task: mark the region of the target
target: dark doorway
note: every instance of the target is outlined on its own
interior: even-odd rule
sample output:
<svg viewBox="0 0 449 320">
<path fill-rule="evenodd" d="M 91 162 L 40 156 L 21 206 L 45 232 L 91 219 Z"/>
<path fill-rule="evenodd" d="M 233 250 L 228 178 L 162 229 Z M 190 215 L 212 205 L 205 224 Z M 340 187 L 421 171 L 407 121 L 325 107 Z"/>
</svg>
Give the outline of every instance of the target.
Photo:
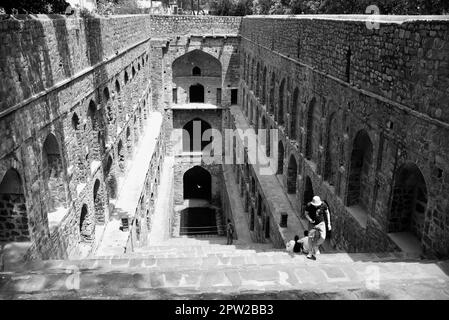
<svg viewBox="0 0 449 320">
<path fill-rule="evenodd" d="M 295 157 L 291 154 L 288 166 L 287 179 L 287 193 L 292 194 L 296 193 L 297 170 L 297 165 Z"/>
<path fill-rule="evenodd" d="M 354 140 L 351 158 L 347 196 L 347 207 L 357 205 L 368 211 L 370 200 L 370 188 L 371 190 L 370 173 L 372 164 L 373 146 L 368 134 L 365 130 L 361 130 L 357 134 Z"/>
<path fill-rule="evenodd" d="M 250 231 L 254 231 L 255 219 L 254 212 L 253 208 L 251 208 L 250 219 Z"/>
<path fill-rule="evenodd" d="M 270 238 L 270 220 L 269 216 L 266 216 L 265 219 L 265 238 Z"/>
<path fill-rule="evenodd" d="M 199 67 L 195 66 L 192 70 L 192 75 L 195 76 L 201 76 L 201 69 Z"/>
<path fill-rule="evenodd" d="M 216 223 L 216 219 L 215 210 L 211 208 L 194 207 L 185 209 L 181 212 L 180 235 L 189 235 L 212 234 L 217 234 L 218 232 Z"/>
<path fill-rule="evenodd" d="M 203 168 L 198 166 L 195 166 L 186 172 L 183 177 L 183 187 L 184 199 L 200 199 L 211 200 L 211 176 L 209 172 Z"/>
<path fill-rule="evenodd" d="M 305 183 L 305 187 L 303 195 L 303 201 L 304 205 L 312 201 L 314 194 L 313 186 L 311 181 L 310 177 L 306 177 Z"/>
<path fill-rule="evenodd" d="M 195 84 L 197 85 L 192 85 L 189 90 L 190 100 L 191 103 L 204 103 L 204 86 L 203 86 L 200 84 Z"/>
<path fill-rule="evenodd" d="M 0 217 L 0 243 L 17 242 L 30 241 L 30 236 L 28 226 L 28 218 L 26 204 L 21 177 L 17 171 L 11 168 L 5 174 L 0 183 L 0 202 L 1 208 Z"/>
<path fill-rule="evenodd" d="M 277 174 L 283 174 L 284 158 L 284 147 L 282 142 L 280 141 L 279 140 L 278 147 L 278 161 Z"/>
<path fill-rule="evenodd" d="M 238 102 L 238 89 L 231 89 L 231 104 L 237 104 Z"/>
<path fill-rule="evenodd" d="M 183 135 L 183 152 L 201 152 L 212 140 L 212 136 L 209 140 L 203 141 L 202 138 L 206 130 L 211 129 L 210 124 L 203 120 L 198 118 L 195 118 L 184 125 L 183 130 L 184 128 Z"/>
<path fill-rule="evenodd" d="M 425 215 L 427 207 L 427 201 L 428 195 L 426 183 L 420 169 L 413 163 L 406 163 L 396 173 L 388 227 L 388 232 L 410 232 L 416 236 L 420 241 L 423 235 Z"/>
</svg>

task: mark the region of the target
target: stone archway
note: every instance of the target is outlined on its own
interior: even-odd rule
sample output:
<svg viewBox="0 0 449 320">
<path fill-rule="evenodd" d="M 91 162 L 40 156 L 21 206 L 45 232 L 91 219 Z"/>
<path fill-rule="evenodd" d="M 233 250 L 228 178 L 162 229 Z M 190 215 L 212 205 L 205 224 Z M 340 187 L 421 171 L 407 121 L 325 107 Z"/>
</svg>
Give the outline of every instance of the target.
<svg viewBox="0 0 449 320">
<path fill-rule="evenodd" d="M 66 198 L 64 182 L 64 172 L 62 158 L 58 142 L 54 134 L 50 133 L 45 140 L 43 145 L 42 156 L 43 177 L 45 184 L 46 189 L 47 187 L 46 200 L 47 208 L 48 212 L 54 212 L 61 208 L 66 208 Z"/>
<path fill-rule="evenodd" d="M 211 174 L 205 169 L 199 166 L 195 166 L 184 173 L 183 178 L 183 195 L 184 199 L 202 199 L 210 201 L 212 192 L 212 181 Z"/>
<path fill-rule="evenodd" d="M 428 194 L 426 182 L 419 168 L 413 163 L 406 163 L 399 168 L 395 175 L 393 194 L 388 222 L 388 233 L 405 232 L 410 232 L 421 241 L 423 235 L 425 215 L 427 208 Z"/>
<path fill-rule="evenodd" d="M 80 228 L 80 237 L 82 242 L 90 242 L 94 240 L 95 230 L 95 224 L 92 218 L 92 214 L 89 214 L 88 208 L 86 204 L 83 204 L 81 211 L 80 218 L 79 226 Z"/>
<path fill-rule="evenodd" d="M 307 176 L 305 180 L 305 185 L 303 195 L 303 204 L 304 206 L 308 203 L 312 201 L 314 194 L 313 185 L 311 180 L 310 177 Z"/>
<path fill-rule="evenodd" d="M 306 159 L 311 160 L 313 159 L 314 151 L 313 145 L 314 129 L 315 106 L 316 102 L 315 98 L 313 98 L 309 104 L 307 112 L 306 123 L 306 134 L 305 151 L 305 155 Z"/>
<path fill-rule="evenodd" d="M 203 135 L 207 130 L 211 129 L 211 125 L 207 122 L 199 118 L 195 118 L 184 125 L 183 130 L 183 152 L 199 152 L 203 150 L 206 146 L 212 142 L 212 137 L 207 141 L 202 140 Z"/>
<path fill-rule="evenodd" d="M 279 141 L 278 146 L 278 159 L 277 174 L 283 174 L 284 158 L 284 147 L 282 141 Z"/>
<path fill-rule="evenodd" d="M 291 154 L 288 165 L 287 180 L 287 193 L 292 194 L 296 193 L 296 185 L 298 172 L 298 168 L 297 163 L 295 157 Z"/>
<path fill-rule="evenodd" d="M 358 206 L 364 210 L 368 210 L 370 201 L 369 197 L 370 183 L 369 177 L 372 165 L 373 147 L 371 140 L 365 130 L 360 130 L 356 135 L 353 144 L 350 166 L 348 187 L 347 196 L 347 206 Z"/>
<path fill-rule="evenodd" d="M 93 196 L 95 213 L 95 217 L 97 222 L 103 224 L 105 221 L 105 216 L 104 199 L 104 195 L 103 191 L 101 187 L 100 179 L 96 179 L 95 184 L 94 182 Z"/>
<path fill-rule="evenodd" d="M 28 219 L 26 203 L 21 177 L 17 171 L 11 168 L 5 174 L 0 183 L 0 204 L 1 208 L 0 213 L 0 243 L 19 242 L 30 241 L 30 234 L 28 224 Z"/>
</svg>

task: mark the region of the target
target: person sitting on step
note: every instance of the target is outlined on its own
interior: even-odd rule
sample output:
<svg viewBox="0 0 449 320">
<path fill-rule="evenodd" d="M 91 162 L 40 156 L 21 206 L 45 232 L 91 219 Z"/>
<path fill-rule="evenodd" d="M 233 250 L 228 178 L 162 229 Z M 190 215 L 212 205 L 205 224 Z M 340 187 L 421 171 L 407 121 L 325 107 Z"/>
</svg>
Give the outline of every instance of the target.
<svg viewBox="0 0 449 320">
<path fill-rule="evenodd" d="M 302 247 L 300 243 L 299 242 L 299 236 L 295 234 L 294 239 L 295 240 L 291 240 L 287 243 L 286 248 L 287 252 L 292 253 L 300 253 L 302 249 Z"/>
<path fill-rule="evenodd" d="M 304 232 L 304 237 L 299 240 L 298 241 L 298 242 L 301 246 L 301 252 L 305 254 L 308 254 L 310 250 L 309 243 L 309 239 L 308 234 L 309 236 L 309 232 L 310 231 L 306 230 Z"/>
</svg>

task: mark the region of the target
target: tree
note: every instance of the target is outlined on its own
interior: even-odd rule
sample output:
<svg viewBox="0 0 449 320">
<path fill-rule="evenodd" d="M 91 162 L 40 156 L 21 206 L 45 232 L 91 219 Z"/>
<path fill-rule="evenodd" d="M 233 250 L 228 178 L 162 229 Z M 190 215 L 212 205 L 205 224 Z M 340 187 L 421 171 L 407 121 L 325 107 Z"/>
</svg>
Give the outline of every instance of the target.
<svg viewBox="0 0 449 320">
<path fill-rule="evenodd" d="M 65 13 L 66 8 L 70 5 L 64 0 L 31 0 L 33 1 L 25 0 L 4 0 L 0 6 L 4 8 L 7 14 L 12 14 L 14 9 L 18 11 L 18 13 L 23 14 L 46 14 L 55 13 L 60 14 Z"/>
<path fill-rule="evenodd" d="M 269 14 L 270 9 L 272 4 L 272 0 L 253 0 L 252 4 L 252 8 L 253 14 L 261 15 L 265 15 Z"/>
</svg>

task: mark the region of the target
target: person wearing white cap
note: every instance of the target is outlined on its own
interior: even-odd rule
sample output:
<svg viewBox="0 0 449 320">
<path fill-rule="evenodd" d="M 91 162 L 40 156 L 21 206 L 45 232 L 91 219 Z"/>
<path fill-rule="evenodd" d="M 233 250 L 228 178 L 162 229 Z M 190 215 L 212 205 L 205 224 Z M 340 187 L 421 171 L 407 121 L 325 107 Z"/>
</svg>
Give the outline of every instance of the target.
<svg viewBox="0 0 449 320">
<path fill-rule="evenodd" d="M 305 211 L 305 215 L 308 221 L 313 225 L 317 224 L 315 222 L 317 215 L 317 210 L 321 207 L 323 203 L 320 198 L 319 196 L 314 196 L 311 202 L 309 202 L 306 206 Z"/>
<path fill-rule="evenodd" d="M 308 203 L 305 209 L 305 215 L 309 222 L 309 227 L 311 230 L 309 233 L 309 239 L 314 241 L 309 244 L 311 249 L 308 258 L 315 259 L 315 254 L 319 254 L 319 246 L 323 243 L 326 238 L 326 231 L 331 230 L 330 219 L 330 214 L 327 205 L 321 200 L 319 196 L 314 196 L 311 202 Z"/>
</svg>

